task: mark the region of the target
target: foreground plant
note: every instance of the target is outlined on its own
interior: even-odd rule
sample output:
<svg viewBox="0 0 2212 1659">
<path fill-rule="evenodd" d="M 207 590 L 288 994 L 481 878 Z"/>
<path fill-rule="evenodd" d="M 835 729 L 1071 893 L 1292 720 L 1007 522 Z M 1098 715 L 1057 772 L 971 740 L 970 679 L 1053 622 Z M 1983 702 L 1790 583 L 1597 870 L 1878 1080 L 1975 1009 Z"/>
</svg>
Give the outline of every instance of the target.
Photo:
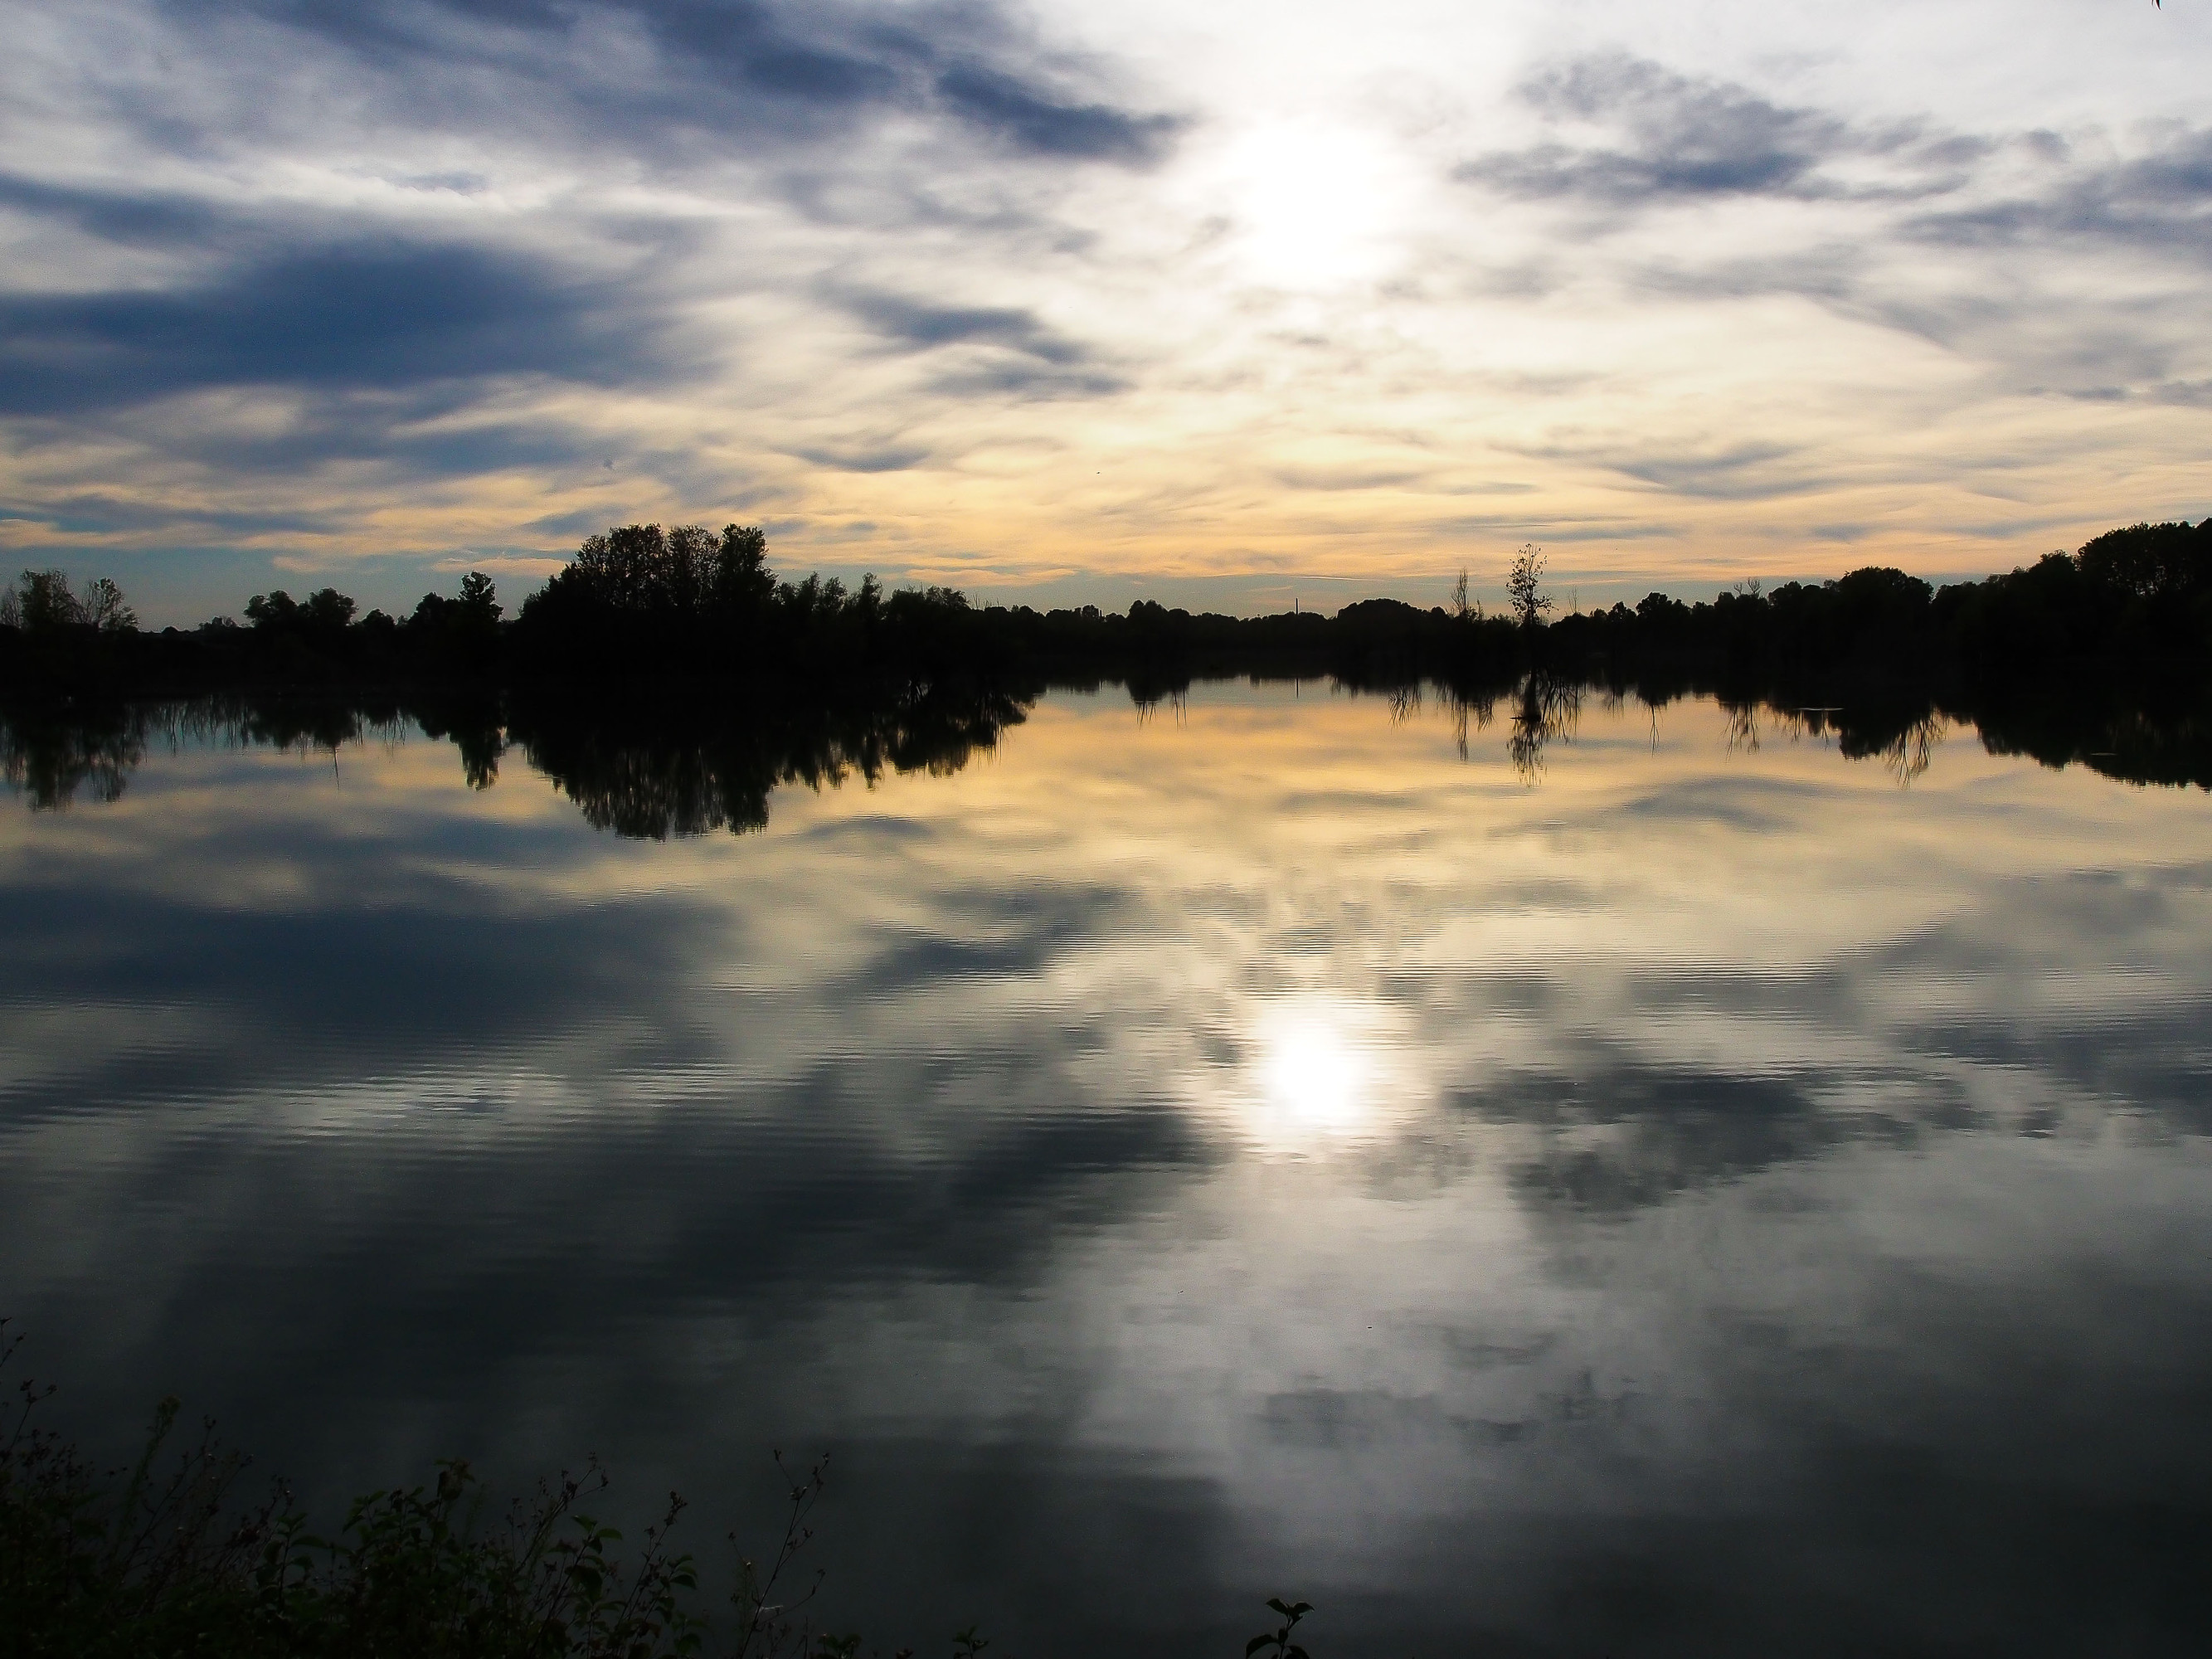
<svg viewBox="0 0 2212 1659">
<path fill-rule="evenodd" d="M 1249 1638 L 1245 1646 L 1246 1659 L 1255 1659 L 1255 1656 L 1267 1655 L 1272 1659 L 1311 1659 L 1306 1650 L 1291 1640 L 1293 1632 L 1304 1618 L 1313 1610 L 1310 1603 L 1302 1601 L 1289 1604 L 1279 1597 L 1271 1598 L 1266 1605 L 1285 1620 L 1274 1631 L 1264 1631 Z"/>
<path fill-rule="evenodd" d="M 741 1556 L 727 1623 L 720 1631 L 691 1605 L 700 1588 L 695 1559 L 670 1547 L 670 1535 L 686 1504 L 674 1493 L 635 1551 L 586 1509 L 611 1483 L 596 1462 L 488 1516 L 489 1496 L 465 1462 L 443 1461 L 431 1485 L 376 1491 L 354 1501 L 334 1534 L 318 1535 L 281 1484 L 254 1506 L 231 1500 L 247 1459 L 219 1445 L 209 1420 L 192 1445 L 171 1451 L 180 1409 L 173 1397 L 156 1407 L 142 1454 L 130 1468 L 98 1468 L 36 1416 L 55 1389 L 21 1381 L 0 1427 L 0 1659 L 687 1659 L 713 1652 L 734 1659 L 859 1659 L 861 1637 L 815 1629 L 806 1613 L 824 1578 L 819 1568 L 795 1595 L 791 1583 L 814 1535 L 811 1516 L 826 1488 L 827 1457 L 796 1477 L 776 1454 L 787 1497 L 783 1536 L 763 1565 Z M 1247 1644 L 1247 1658 L 1308 1659 L 1291 1635 L 1310 1606 L 1269 1601 L 1285 1623 Z M 976 1659 L 994 1644 L 972 1624 L 952 1637 L 952 1659 Z M 0 1368 L 19 1344 L 0 1320 Z"/>
</svg>

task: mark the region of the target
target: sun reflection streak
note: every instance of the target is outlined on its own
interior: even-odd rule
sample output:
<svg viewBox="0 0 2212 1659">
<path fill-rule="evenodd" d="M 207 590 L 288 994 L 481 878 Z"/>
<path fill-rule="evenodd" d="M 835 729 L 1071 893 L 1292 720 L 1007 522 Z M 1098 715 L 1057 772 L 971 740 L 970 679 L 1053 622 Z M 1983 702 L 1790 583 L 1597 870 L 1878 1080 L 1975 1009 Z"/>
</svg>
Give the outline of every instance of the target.
<svg viewBox="0 0 2212 1659">
<path fill-rule="evenodd" d="M 1381 1103 L 1383 1066 L 1376 1029 L 1381 1011 L 1331 998 L 1313 997 L 1274 1004 L 1262 1014 L 1255 1030 L 1252 1101 L 1253 1127 L 1262 1142 L 1291 1150 L 1352 1138 L 1371 1130 Z"/>
</svg>

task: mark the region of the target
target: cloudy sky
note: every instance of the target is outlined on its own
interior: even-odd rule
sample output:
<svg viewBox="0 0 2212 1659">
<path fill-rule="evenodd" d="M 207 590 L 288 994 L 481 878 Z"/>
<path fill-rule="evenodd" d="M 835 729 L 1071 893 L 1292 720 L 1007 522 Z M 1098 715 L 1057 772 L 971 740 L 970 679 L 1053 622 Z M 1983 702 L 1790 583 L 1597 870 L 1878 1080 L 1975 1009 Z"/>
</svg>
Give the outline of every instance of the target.
<svg viewBox="0 0 2212 1659">
<path fill-rule="evenodd" d="M 957 582 L 982 594 L 1123 604 L 1140 592 L 1246 611 L 1391 592 L 1434 602 L 1462 564 L 1492 590 L 1517 544 L 1542 543 L 1564 592 L 1583 602 L 1888 562 L 1933 575 L 2002 569 L 2118 522 L 2212 513 L 2212 127 L 2201 116 L 2212 25 L 2198 0 L 1820 4 L 1118 0 L 74 0 L 68 7 L 0 2 L 0 557 L 118 575 L 153 622 L 233 611 L 257 587 L 337 585 L 388 605 L 480 566 L 513 598 L 594 527 L 640 519 L 763 523 L 777 564 Z"/>
</svg>

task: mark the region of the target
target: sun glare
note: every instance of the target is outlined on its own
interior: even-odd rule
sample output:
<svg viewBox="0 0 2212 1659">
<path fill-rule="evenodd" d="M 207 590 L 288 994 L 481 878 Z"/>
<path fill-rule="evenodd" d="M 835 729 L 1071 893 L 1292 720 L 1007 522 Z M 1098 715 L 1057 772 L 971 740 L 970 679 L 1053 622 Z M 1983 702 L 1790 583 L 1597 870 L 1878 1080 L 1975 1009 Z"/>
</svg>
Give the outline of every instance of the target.
<svg viewBox="0 0 2212 1659">
<path fill-rule="evenodd" d="M 1354 1134 L 1365 1127 L 1374 1110 L 1376 1079 L 1372 1051 L 1336 1009 L 1307 1004 L 1276 1008 L 1263 1022 L 1258 1035 L 1257 1102 L 1263 1139 L 1293 1146 Z"/>
<path fill-rule="evenodd" d="M 1240 256 L 1255 278 L 1275 286 L 1302 290 L 1379 276 L 1394 257 L 1390 234 L 1398 222 L 1405 170 L 1380 140 L 1354 128 L 1275 124 L 1250 130 L 1231 144 L 1224 161 L 1224 183 Z"/>
</svg>

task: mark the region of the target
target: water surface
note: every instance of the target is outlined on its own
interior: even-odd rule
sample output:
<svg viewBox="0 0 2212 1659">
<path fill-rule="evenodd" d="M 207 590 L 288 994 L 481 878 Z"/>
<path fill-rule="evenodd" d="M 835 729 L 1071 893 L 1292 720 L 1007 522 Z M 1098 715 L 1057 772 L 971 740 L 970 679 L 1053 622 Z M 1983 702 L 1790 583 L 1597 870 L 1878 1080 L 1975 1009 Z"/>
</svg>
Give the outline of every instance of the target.
<svg viewBox="0 0 2212 1659">
<path fill-rule="evenodd" d="M 1316 1653 L 2184 1652 L 2212 1621 L 2212 809 L 2200 787 L 2142 787 L 1986 752 L 1972 729 L 1930 722 L 1856 760 L 1812 717 L 1585 696 L 1542 724 L 1304 687 L 1213 684 L 1156 708 L 1071 692 L 849 769 L 835 744 L 798 769 L 568 734 L 457 746 L 399 720 L 330 746 L 247 741 L 234 724 L 155 721 L 75 787 L 0 805 L 0 1295 L 85 1435 L 118 1450 L 159 1394 L 178 1392 L 322 1504 L 459 1453 L 512 1483 L 599 1453 L 640 1510 L 672 1485 L 697 1502 L 699 1548 L 773 1500 L 769 1448 L 836 1455 L 819 1549 L 830 1615 L 900 1646 L 980 1618 L 1013 1653 L 1237 1652 L 1270 1593 L 1311 1599 Z"/>
</svg>

